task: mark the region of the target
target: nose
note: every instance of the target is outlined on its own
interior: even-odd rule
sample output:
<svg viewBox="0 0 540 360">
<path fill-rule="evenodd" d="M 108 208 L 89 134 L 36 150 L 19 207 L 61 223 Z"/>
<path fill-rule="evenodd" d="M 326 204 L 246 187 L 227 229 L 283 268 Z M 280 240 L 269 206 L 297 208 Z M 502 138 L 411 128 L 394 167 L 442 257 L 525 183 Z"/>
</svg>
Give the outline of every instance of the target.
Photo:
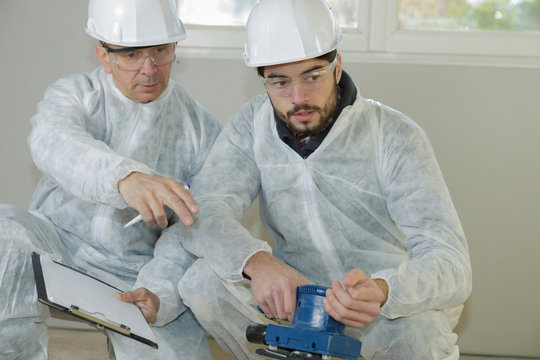
<svg viewBox="0 0 540 360">
<path fill-rule="evenodd" d="M 151 75 L 155 73 L 157 68 L 155 64 L 155 62 L 150 55 L 147 55 L 144 60 L 140 70 L 141 74 L 146 75 Z"/>
<path fill-rule="evenodd" d="M 301 80 L 296 79 L 293 83 L 292 86 L 291 101 L 296 104 L 302 104 L 308 99 L 309 95 L 305 85 Z"/>
</svg>

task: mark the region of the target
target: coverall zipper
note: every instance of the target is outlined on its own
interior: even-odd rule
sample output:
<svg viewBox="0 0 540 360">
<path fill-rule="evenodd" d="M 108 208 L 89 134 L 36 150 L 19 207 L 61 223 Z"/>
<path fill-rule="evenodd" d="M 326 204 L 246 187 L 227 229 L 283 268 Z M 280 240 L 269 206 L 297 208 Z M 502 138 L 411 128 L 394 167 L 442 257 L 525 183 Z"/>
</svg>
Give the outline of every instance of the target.
<svg viewBox="0 0 540 360">
<path fill-rule="evenodd" d="M 105 226 L 105 219 L 109 217 L 109 216 L 112 211 L 112 207 L 110 205 L 102 204 L 99 209 L 93 225 L 93 239 L 96 244 L 105 249 L 104 245 L 103 238 Z M 133 122 L 128 135 L 121 148 L 119 153 L 124 155 L 128 155 L 133 145 L 133 141 L 134 133 L 139 121 L 142 110 L 142 104 L 136 104 L 136 111 Z"/>
<path fill-rule="evenodd" d="M 328 239 L 321 229 L 319 223 L 315 217 L 315 208 L 313 204 L 313 199 L 311 190 L 313 183 L 309 174 L 308 159 L 304 159 L 302 162 L 302 169 L 304 193 L 306 197 L 309 215 L 311 224 L 314 231 L 314 239 L 312 239 L 316 247 L 322 254 L 322 260 L 330 275 L 330 278 L 340 281 L 344 273 L 343 269 L 339 260 L 337 257 L 333 244 Z"/>
</svg>

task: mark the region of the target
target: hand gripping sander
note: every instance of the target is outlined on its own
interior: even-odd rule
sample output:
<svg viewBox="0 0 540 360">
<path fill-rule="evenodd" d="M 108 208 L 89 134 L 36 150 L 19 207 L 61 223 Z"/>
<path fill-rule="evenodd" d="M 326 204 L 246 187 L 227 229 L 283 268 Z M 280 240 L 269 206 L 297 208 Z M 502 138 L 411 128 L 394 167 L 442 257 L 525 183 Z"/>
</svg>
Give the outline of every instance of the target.
<svg viewBox="0 0 540 360">
<path fill-rule="evenodd" d="M 261 348 L 256 350 L 257 354 L 275 359 L 293 359 L 297 360 L 312 359 L 331 359 L 332 357 L 346 359 L 355 360 L 359 357 L 362 343 L 356 339 L 344 335 L 345 326 L 328 315 L 324 308 L 323 300 L 326 295 L 326 287 L 314 285 L 306 285 L 297 288 L 297 302 L 295 316 L 291 325 L 260 324 L 254 323 L 248 326 L 246 333 L 247 340 L 252 343 L 268 345 L 268 348 Z"/>
</svg>

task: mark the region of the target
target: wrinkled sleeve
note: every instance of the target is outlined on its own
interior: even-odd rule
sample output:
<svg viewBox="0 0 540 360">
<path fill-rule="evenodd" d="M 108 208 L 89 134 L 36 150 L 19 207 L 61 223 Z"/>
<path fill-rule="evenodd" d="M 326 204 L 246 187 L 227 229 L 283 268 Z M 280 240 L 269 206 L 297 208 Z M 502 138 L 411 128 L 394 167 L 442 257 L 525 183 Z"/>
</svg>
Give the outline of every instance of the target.
<svg viewBox="0 0 540 360">
<path fill-rule="evenodd" d="M 174 320 L 186 310 L 177 290 L 177 286 L 184 273 L 193 262 L 195 257 L 186 251 L 180 243 L 179 235 L 185 227 L 175 214 L 168 227 L 164 230 L 155 245 L 153 259 L 143 266 L 138 275 L 134 288 L 144 287 L 156 294 L 160 299 L 160 306 L 154 326 L 163 326 Z M 190 97 L 184 98 L 184 104 L 188 107 L 191 120 L 197 129 L 192 135 L 193 149 L 194 154 L 189 173 L 190 178 L 184 180 L 188 184 L 192 183 L 193 177 L 199 173 L 211 148 L 221 129 L 221 125 L 215 117 Z"/>
<path fill-rule="evenodd" d="M 161 327 L 171 322 L 184 312 L 186 308 L 181 299 L 177 290 L 177 285 L 185 272 L 193 262 L 195 258 L 184 249 L 179 243 L 177 227 L 185 227 L 182 223 L 177 220 L 176 224 L 172 225 L 164 230 L 155 245 L 153 259 L 148 262 L 139 272 L 137 280 L 133 286 L 133 289 L 144 287 L 158 296 L 160 300 L 160 305 L 156 320 L 153 326 Z"/>
<path fill-rule="evenodd" d="M 471 269 L 467 243 L 458 217 L 431 146 L 424 132 L 410 120 L 391 122 L 384 119 L 403 115 L 383 109 L 378 115 L 380 123 L 380 172 L 389 211 L 399 230 L 404 236 L 404 241 L 408 251 L 408 259 L 395 269 L 386 269 L 373 274 L 372 277 L 385 279 L 389 285 L 388 299 L 380 313 L 389 318 L 396 318 L 431 309 L 448 309 L 462 304 L 470 294 L 472 285 Z"/>
<path fill-rule="evenodd" d="M 193 195 L 201 208 L 192 227 L 182 229 L 181 240 L 188 251 L 199 257 L 210 259 L 213 269 L 221 278 L 232 281 L 242 281 L 242 270 L 248 258 L 258 251 L 272 251 L 265 241 L 254 238 L 241 223 L 242 215 L 254 200 L 260 190 L 260 175 L 253 156 L 252 143 L 252 129 L 253 108 L 247 103 L 226 125 L 218 137 L 199 175 L 195 177 L 192 188 Z"/>
<path fill-rule="evenodd" d="M 117 188 L 117 183 L 132 172 L 136 171 L 152 175 L 156 175 L 151 168 L 143 164 L 127 158 L 115 152 L 103 142 L 96 139 L 87 131 L 85 123 L 85 113 L 93 111 L 99 100 L 99 95 L 96 90 L 91 89 L 89 84 L 82 79 L 73 77 L 59 80 L 48 88 L 38 106 L 38 111 L 31 121 L 32 125 L 32 131 L 28 140 L 33 160 L 37 167 L 45 174 L 51 177 L 64 189 L 68 191 L 73 195 L 84 200 L 107 204 L 119 208 L 127 207 Z"/>
</svg>

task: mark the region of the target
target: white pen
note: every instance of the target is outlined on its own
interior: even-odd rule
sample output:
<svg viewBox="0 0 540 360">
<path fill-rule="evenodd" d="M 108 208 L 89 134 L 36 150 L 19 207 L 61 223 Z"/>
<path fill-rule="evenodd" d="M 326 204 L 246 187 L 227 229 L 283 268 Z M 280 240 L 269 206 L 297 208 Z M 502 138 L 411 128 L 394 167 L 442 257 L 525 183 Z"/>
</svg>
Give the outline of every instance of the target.
<svg viewBox="0 0 540 360">
<path fill-rule="evenodd" d="M 136 223 L 141 221 L 142 220 L 142 216 L 139 213 L 139 215 L 132 219 L 132 220 L 125 224 L 123 228 L 126 228 Z M 190 187 L 189 185 L 184 185 L 184 188 L 189 191 Z"/>
</svg>

